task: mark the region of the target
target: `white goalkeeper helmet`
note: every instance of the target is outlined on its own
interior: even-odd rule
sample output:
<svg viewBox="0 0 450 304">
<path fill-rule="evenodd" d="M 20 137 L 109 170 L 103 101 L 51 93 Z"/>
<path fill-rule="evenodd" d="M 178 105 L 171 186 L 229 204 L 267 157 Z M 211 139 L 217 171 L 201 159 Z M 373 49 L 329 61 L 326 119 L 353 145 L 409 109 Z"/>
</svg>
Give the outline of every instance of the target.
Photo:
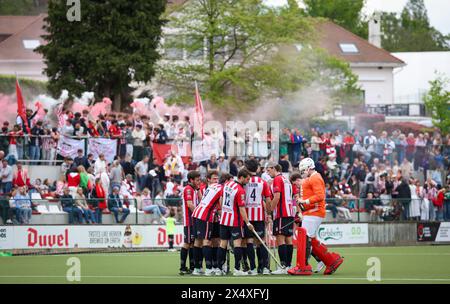
<svg viewBox="0 0 450 304">
<path fill-rule="evenodd" d="M 309 158 L 304 158 L 299 164 L 299 170 L 302 177 L 305 176 L 310 169 L 315 169 L 315 164 L 313 159 Z"/>
</svg>

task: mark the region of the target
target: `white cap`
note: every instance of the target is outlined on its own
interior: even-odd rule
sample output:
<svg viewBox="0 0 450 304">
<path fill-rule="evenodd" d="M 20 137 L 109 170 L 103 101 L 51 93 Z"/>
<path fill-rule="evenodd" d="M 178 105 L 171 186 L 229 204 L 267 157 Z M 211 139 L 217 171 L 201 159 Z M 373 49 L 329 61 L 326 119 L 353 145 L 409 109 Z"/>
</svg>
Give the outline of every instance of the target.
<svg viewBox="0 0 450 304">
<path fill-rule="evenodd" d="M 368 132 L 369 133 L 373 133 L 373 130 L 369 129 Z"/>
</svg>

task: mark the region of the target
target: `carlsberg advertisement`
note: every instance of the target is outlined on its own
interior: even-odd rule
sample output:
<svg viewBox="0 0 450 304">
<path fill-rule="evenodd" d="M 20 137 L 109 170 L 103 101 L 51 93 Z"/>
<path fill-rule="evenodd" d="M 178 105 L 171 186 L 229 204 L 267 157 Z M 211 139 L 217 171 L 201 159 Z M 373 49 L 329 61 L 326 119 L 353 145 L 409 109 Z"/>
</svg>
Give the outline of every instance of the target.
<svg viewBox="0 0 450 304">
<path fill-rule="evenodd" d="M 317 235 L 319 240 L 324 243 L 328 245 L 358 244 L 366 244 L 369 242 L 368 235 L 368 223 L 364 224 L 324 224 L 320 225 Z"/>
</svg>

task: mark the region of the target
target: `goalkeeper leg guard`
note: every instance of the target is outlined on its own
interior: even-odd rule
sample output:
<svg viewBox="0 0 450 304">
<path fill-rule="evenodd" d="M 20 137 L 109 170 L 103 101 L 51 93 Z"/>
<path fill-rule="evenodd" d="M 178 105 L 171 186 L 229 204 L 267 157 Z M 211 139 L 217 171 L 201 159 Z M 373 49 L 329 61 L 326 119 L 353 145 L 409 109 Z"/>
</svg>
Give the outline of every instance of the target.
<svg viewBox="0 0 450 304">
<path fill-rule="evenodd" d="M 323 244 L 319 242 L 316 238 L 312 238 L 311 242 L 312 246 L 312 253 L 316 256 L 326 265 L 326 269 L 324 273 L 326 275 L 328 275 L 334 273 L 341 264 L 343 263 L 343 259 L 339 254 L 331 252 L 328 252 L 328 248 Z"/>
<path fill-rule="evenodd" d="M 292 275 L 311 275 L 312 273 L 312 268 L 311 266 L 306 264 L 306 240 L 307 242 L 306 230 L 303 228 L 299 227 L 298 229 L 297 227 L 297 260 L 296 265 L 295 267 L 288 270 L 288 273 Z"/>
<path fill-rule="evenodd" d="M 311 253 L 311 238 L 307 236 L 306 237 L 306 245 L 305 260 L 305 264 L 308 265 L 309 265 L 309 260 Z"/>
</svg>

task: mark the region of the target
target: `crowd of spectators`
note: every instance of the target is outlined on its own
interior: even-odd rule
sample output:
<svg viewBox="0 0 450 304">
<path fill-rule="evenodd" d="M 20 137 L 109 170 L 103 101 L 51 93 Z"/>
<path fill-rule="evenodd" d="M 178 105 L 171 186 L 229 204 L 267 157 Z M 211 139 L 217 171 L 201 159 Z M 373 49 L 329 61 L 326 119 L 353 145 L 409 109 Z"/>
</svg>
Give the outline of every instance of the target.
<svg viewBox="0 0 450 304">
<path fill-rule="evenodd" d="M 121 114 L 111 114 L 92 119 L 88 111 L 80 113 L 66 112 L 61 119 L 64 123 L 59 129 L 46 117 L 36 120 L 33 112 L 27 111 L 29 129 L 19 117 L 11 130 L 8 122 L 4 122 L 0 139 L 2 217 L 5 222 L 29 223 L 34 204 L 31 199 L 31 193 L 36 193 L 43 198 L 55 198 L 60 200 L 63 210 L 69 214 L 69 223 L 102 223 L 102 214 L 111 213 L 117 223 L 123 223 L 134 207 L 137 211 L 153 214 L 156 222 L 162 223 L 171 210 L 177 210 L 177 220 L 181 219 L 181 201 L 180 194 L 187 181 L 187 173 L 191 170 L 198 170 L 204 180 L 208 170 L 218 170 L 219 174 L 226 172 L 236 176 L 245 159 L 254 158 L 259 160 L 263 169 L 275 147 L 279 148 L 279 163 L 286 177 L 294 172 L 302 158 L 311 157 L 316 163 L 317 171 L 321 173 L 326 183 L 327 195 L 327 208 L 335 218 L 347 221 L 353 220 L 351 211 L 368 212 L 371 220 L 450 220 L 449 162 L 450 146 L 450 135 L 444 136 L 437 130 L 432 133 L 403 134 L 399 129 L 389 134 L 384 131 L 377 135 L 371 130 L 360 134 L 359 130 L 326 132 L 313 128 L 304 132 L 299 129 L 283 128 L 278 137 L 270 132 L 243 130 L 230 134 L 213 129 L 206 134 L 214 147 L 209 160 L 195 163 L 191 157 L 183 158 L 173 149 L 160 164 L 154 156 L 151 143 L 191 142 L 193 138 L 192 127 L 187 116 L 182 121 L 176 116 L 165 115 L 157 124 L 145 116 Z M 58 155 L 57 146 L 61 136 L 69 136 L 73 138 L 102 137 L 117 139 L 117 153 L 114 161 L 108 162 L 102 153 L 97 158 L 80 150 L 75 158 Z M 60 178 L 54 181 L 37 179 L 31 182 L 23 162 L 30 160 L 60 166 Z M 228 155 L 230 144 L 235 146 L 234 155 Z"/>
<path fill-rule="evenodd" d="M 450 135 L 443 137 L 437 129 L 434 133 L 403 134 L 399 129 L 389 134 L 385 130 L 377 135 L 370 129 L 364 135 L 356 131 L 348 131 L 343 134 L 339 131 L 322 133 L 312 128 L 308 135 L 303 137 L 299 146 L 294 138 L 299 134 L 298 129 L 290 130 L 286 128 L 280 138 L 280 160 L 285 172 L 290 173 L 302 157 L 310 157 L 314 159 L 317 169 L 322 175 L 326 183 L 328 208 L 336 219 L 337 214 L 344 220 L 352 220 L 348 210 L 356 210 L 368 212 L 371 220 L 450 220 L 450 191 L 449 187 L 450 173 Z M 292 165 L 288 162 L 292 158 Z"/>
</svg>

